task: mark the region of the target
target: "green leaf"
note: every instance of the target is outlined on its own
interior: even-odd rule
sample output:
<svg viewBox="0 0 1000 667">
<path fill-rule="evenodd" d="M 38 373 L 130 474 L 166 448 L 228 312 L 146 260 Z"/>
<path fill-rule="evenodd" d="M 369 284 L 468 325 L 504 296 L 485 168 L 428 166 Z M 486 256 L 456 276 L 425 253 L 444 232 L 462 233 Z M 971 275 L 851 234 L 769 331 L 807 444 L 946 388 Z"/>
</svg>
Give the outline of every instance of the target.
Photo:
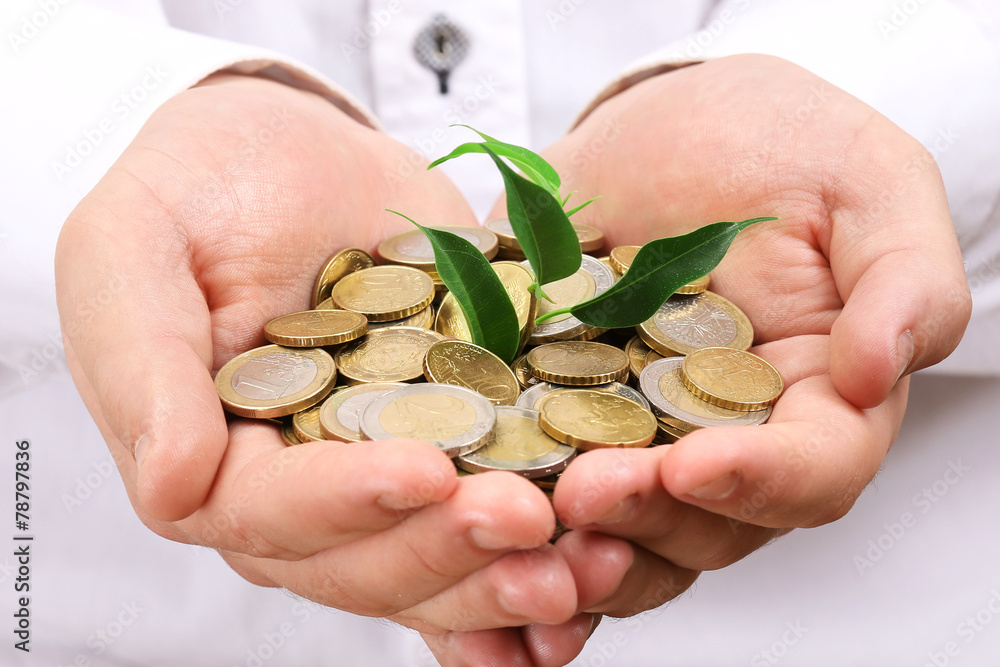
<svg viewBox="0 0 1000 667">
<path fill-rule="evenodd" d="M 448 231 L 422 226 L 401 213 L 386 209 L 412 222 L 426 235 L 432 246 L 435 258 L 435 267 L 442 281 L 454 295 L 467 319 L 474 343 L 489 350 L 508 363 L 512 361 L 517 351 L 520 335 L 516 311 L 501 281 L 481 251 L 465 239 Z"/>
<path fill-rule="evenodd" d="M 570 210 L 565 213 L 568 218 L 585 207 L 600 198 L 600 196 L 598 196 L 590 199 L 577 206 Z"/>
<path fill-rule="evenodd" d="M 475 153 L 486 153 L 487 147 L 495 153 L 511 160 L 525 175 L 529 180 L 556 196 L 561 183 L 561 179 L 553 167 L 539 155 L 525 148 L 499 141 L 467 125 L 458 124 L 477 133 L 484 139 L 486 143 L 466 143 L 457 147 L 449 154 L 436 160 L 429 165 L 428 170 L 444 162 L 466 154 Z"/>
<path fill-rule="evenodd" d="M 536 278 L 535 291 L 540 298 L 546 298 L 540 286 L 572 275 L 581 267 L 582 254 L 578 237 L 558 199 L 542 187 L 517 174 L 488 146 L 484 149 L 495 162 L 503 177 L 505 185 L 508 219 Z"/>
<path fill-rule="evenodd" d="M 636 255 L 626 273 L 615 285 L 597 297 L 563 310 L 592 326 L 612 328 L 636 326 L 653 315 L 664 302 L 681 286 L 705 275 L 717 266 L 738 233 L 747 227 L 758 222 L 778 219 L 773 217 L 763 217 L 737 222 L 721 222 L 708 225 L 682 236 L 658 239 L 645 244 Z M 546 318 L 554 316 L 557 312 L 547 313 Z"/>
</svg>

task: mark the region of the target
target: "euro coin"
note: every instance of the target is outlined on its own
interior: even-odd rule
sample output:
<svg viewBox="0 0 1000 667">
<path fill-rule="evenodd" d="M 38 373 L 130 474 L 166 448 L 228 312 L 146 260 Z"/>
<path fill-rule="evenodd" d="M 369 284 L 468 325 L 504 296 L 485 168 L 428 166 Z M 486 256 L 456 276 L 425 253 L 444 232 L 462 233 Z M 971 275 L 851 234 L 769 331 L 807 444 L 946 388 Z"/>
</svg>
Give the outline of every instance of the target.
<svg viewBox="0 0 1000 667">
<path fill-rule="evenodd" d="M 280 426 L 281 436 L 286 445 L 291 446 L 302 444 L 302 442 L 295 433 L 292 422 L 290 421 L 285 422 Z"/>
<path fill-rule="evenodd" d="M 516 358 L 510 366 L 522 390 L 528 389 L 529 387 L 542 382 L 532 374 L 530 365 L 527 362 L 527 354 L 525 353 Z"/>
<path fill-rule="evenodd" d="M 604 343 L 576 341 L 561 341 L 542 345 L 533 349 L 528 353 L 527 360 L 534 375 L 543 381 L 569 385 L 595 385 L 623 379 L 628 373 L 629 365 L 627 355 L 621 350 Z"/>
<path fill-rule="evenodd" d="M 604 233 L 598 228 L 591 225 L 580 223 L 571 223 L 576 233 L 581 246 L 581 251 L 585 253 L 591 253 L 599 250 L 603 247 L 605 238 Z"/>
<path fill-rule="evenodd" d="M 637 327 L 637 333 L 648 346 L 664 356 L 685 355 L 704 347 L 728 347 L 745 351 L 752 345 L 754 334 L 749 319 L 738 307 L 715 293 L 707 291 L 693 296 L 672 296 L 657 311 L 654 315 Z"/>
<path fill-rule="evenodd" d="M 353 248 L 348 248 L 338 252 L 329 258 L 319 273 L 315 282 L 310 306 L 314 309 L 318 308 L 318 304 L 329 297 L 334 284 L 348 274 L 363 269 L 375 266 L 375 262 L 370 255 L 361 249 Z"/>
<path fill-rule="evenodd" d="M 617 246 L 610 252 L 609 260 L 613 269 L 620 275 L 625 274 L 630 266 L 632 261 L 641 247 L 636 245 Z"/>
<path fill-rule="evenodd" d="M 365 439 L 360 429 L 360 414 L 366 405 L 386 392 L 406 385 L 402 383 L 376 382 L 338 388 L 321 404 L 319 414 L 321 433 L 328 439 L 349 442 L 358 442 Z"/>
<path fill-rule="evenodd" d="M 581 268 L 571 276 L 545 285 L 544 292 L 552 301 L 539 298 L 538 309 L 538 318 L 556 310 L 573 306 L 603 293 L 613 285 L 615 280 L 614 273 L 600 261 L 585 254 L 582 258 Z M 535 345 L 558 340 L 567 340 L 592 332 L 595 328 L 582 322 L 567 312 L 553 317 L 535 326 L 529 341 Z"/>
<path fill-rule="evenodd" d="M 337 345 L 358 338 L 367 332 L 368 321 L 364 315 L 346 310 L 332 309 L 334 310 L 314 310 L 292 313 L 275 318 L 265 325 L 265 337 L 272 343 L 290 347 L 316 347 Z"/>
<path fill-rule="evenodd" d="M 393 320 L 382 322 L 369 322 L 368 326 L 368 330 L 390 327 L 391 326 L 408 326 L 428 329 L 432 329 L 435 316 L 435 310 L 432 304 L 426 308 L 408 317 L 398 320 Z"/>
<path fill-rule="evenodd" d="M 294 414 L 292 419 L 293 430 L 296 436 L 301 442 L 314 441 L 320 441 L 326 439 L 320 428 L 320 404 Z"/>
<path fill-rule="evenodd" d="M 462 340 L 445 340 L 433 344 L 427 351 L 424 362 L 425 376 L 429 382 L 448 384 L 466 387 L 483 395 L 495 405 L 509 406 L 514 404 L 520 392 L 520 386 L 512 370 L 498 357 L 484 348 Z"/>
<path fill-rule="evenodd" d="M 646 364 L 646 357 L 650 349 L 637 334 L 626 345 L 625 350 L 629 363 L 629 370 L 632 377 L 637 380 L 642 370 Z"/>
<path fill-rule="evenodd" d="M 496 407 L 496 424 L 493 436 L 487 444 L 476 451 L 457 458 L 455 463 L 461 468 L 472 473 L 499 470 L 510 471 L 530 479 L 552 475 L 565 469 L 576 453 L 576 449 L 558 442 L 543 431 L 539 425 L 537 411 L 510 406 Z"/>
<path fill-rule="evenodd" d="M 247 351 L 226 363 L 218 372 L 215 379 L 216 389 L 226 410 L 240 416 L 258 418 L 281 417 L 309 408 L 324 398 L 333 387 L 337 376 L 337 371 L 332 357 L 322 349 L 293 349 L 271 344 Z"/>
<path fill-rule="evenodd" d="M 545 395 L 539 403 L 539 422 L 543 430 L 558 441 L 585 450 L 615 447 L 645 447 L 651 443 L 657 431 L 657 420 L 653 414 L 635 402 L 612 393 L 587 389 L 566 389 Z"/>
<path fill-rule="evenodd" d="M 539 381 L 522 392 L 515 403 L 516 406 L 525 408 L 536 409 L 542 397 L 552 392 L 569 388 L 562 385 Z M 611 382 L 606 384 L 588 386 L 587 389 L 610 392 L 635 402 L 648 410 L 652 409 L 650 403 L 644 395 L 629 386 L 619 382 Z"/>
<path fill-rule="evenodd" d="M 349 274 L 334 285 L 331 294 L 334 301 L 340 308 L 364 314 L 370 321 L 376 322 L 401 319 L 418 312 L 430 305 L 434 297 L 434 284 L 432 278 L 424 271 L 409 266 L 377 266 Z"/>
<path fill-rule="evenodd" d="M 783 390 L 783 381 L 777 370 L 762 358 L 749 352 L 723 347 L 701 349 L 688 355 L 682 365 L 682 379 L 685 385 L 692 393 L 706 401 L 725 408 L 749 411 L 767 408 L 775 403 Z"/>
<path fill-rule="evenodd" d="M 342 375 L 355 383 L 368 382 L 410 382 L 424 377 L 423 361 L 430 346 L 445 338 L 435 332 L 415 327 L 388 327 L 371 331 L 363 338 L 353 342 L 337 351 L 335 359 Z"/>
<path fill-rule="evenodd" d="M 378 254 L 386 263 L 406 265 L 425 270 L 435 270 L 435 259 L 433 247 L 423 231 L 418 228 L 389 237 L 378 245 Z M 455 234 L 468 241 L 483 253 L 487 259 L 492 259 L 497 254 L 498 236 L 491 231 L 480 227 L 447 226 L 436 228 Z"/>
<path fill-rule="evenodd" d="M 495 408 L 486 398 L 467 388 L 444 384 L 426 383 L 406 386 L 389 391 L 375 399 L 362 410 L 360 419 L 361 431 L 370 440 L 382 440 L 396 438 L 408 438 L 430 442 L 451 458 L 474 451 L 484 445 L 492 434 L 496 420 Z"/>
<path fill-rule="evenodd" d="M 709 274 L 684 285 L 676 290 L 675 294 L 682 294 L 686 295 L 697 294 L 704 292 L 708 289 L 711 283 Z"/>
<path fill-rule="evenodd" d="M 698 428 L 718 426 L 748 426 L 761 424 L 767 420 L 771 413 L 771 408 L 750 411 L 736 410 L 716 405 L 700 398 L 689 390 L 682 379 L 683 356 L 665 358 L 646 365 L 640 377 L 640 389 L 649 400 L 660 419 L 677 429 L 688 431 Z"/>
</svg>

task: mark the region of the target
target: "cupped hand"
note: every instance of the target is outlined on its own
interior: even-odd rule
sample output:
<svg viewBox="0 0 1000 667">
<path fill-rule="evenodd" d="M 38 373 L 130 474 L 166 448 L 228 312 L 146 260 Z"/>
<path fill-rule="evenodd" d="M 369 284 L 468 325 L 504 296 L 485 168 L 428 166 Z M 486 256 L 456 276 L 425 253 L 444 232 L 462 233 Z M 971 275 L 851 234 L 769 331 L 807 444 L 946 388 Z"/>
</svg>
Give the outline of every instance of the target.
<svg viewBox="0 0 1000 667">
<path fill-rule="evenodd" d="M 915 140 L 864 103 L 791 63 L 768 56 L 737 56 L 657 75 L 603 102 L 571 132 L 542 153 L 563 176 L 563 191 L 603 197 L 573 218 L 603 228 L 610 248 L 683 233 L 713 221 L 778 216 L 743 231 L 712 276 L 712 287 L 746 312 L 755 326 L 755 352 L 771 362 L 783 376 L 786 388 L 765 426 L 699 429 L 672 445 L 632 451 L 604 450 L 580 455 L 562 475 L 553 498 L 557 514 L 572 531 L 557 542 L 577 581 L 578 611 L 625 617 L 665 603 L 689 587 L 701 571 L 725 567 L 794 527 L 817 526 L 843 517 L 878 470 L 896 435 L 905 409 L 909 373 L 940 361 L 957 346 L 970 315 L 971 302 L 939 172 L 929 153 Z M 579 633 L 532 625 L 521 631 L 520 654 L 571 653 L 582 645 Z M 451 642 L 472 656 L 505 631 L 493 630 Z"/>
<path fill-rule="evenodd" d="M 235 570 L 251 582 L 284 587 L 320 603 L 366 615 L 386 616 L 428 633 L 567 621 L 576 610 L 576 589 L 562 553 L 546 544 L 554 528 L 554 514 L 545 496 L 526 480 L 495 474 L 457 480 L 452 463 L 435 447 L 421 442 L 311 443 L 285 448 L 274 424 L 225 417 L 213 385 L 212 374 L 236 354 L 263 343 L 262 326 L 274 316 L 308 308 L 313 279 L 327 257 L 344 246 L 370 249 L 408 224 L 383 210 L 392 207 L 428 224 L 475 225 L 469 206 L 441 172 L 427 172 L 404 146 L 365 126 L 316 95 L 257 78 L 220 75 L 175 97 L 155 112 L 126 151 L 66 221 L 57 250 L 57 292 L 68 357 L 77 386 L 117 462 L 135 510 L 147 526 L 167 538 L 216 548 Z"/>
</svg>

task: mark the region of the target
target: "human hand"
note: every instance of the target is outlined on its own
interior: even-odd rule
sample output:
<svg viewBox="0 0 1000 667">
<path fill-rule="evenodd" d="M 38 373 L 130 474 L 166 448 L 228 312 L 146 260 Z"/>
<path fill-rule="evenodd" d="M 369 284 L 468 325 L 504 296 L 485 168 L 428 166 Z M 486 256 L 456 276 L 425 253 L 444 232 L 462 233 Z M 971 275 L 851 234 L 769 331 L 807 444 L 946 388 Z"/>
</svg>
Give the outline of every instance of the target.
<svg viewBox="0 0 1000 667">
<path fill-rule="evenodd" d="M 909 373 L 940 361 L 956 347 L 970 315 L 971 302 L 940 176 L 932 158 L 921 145 L 867 105 L 791 63 L 764 55 L 721 59 L 651 78 L 602 103 L 578 127 L 542 153 L 563 177 L 564 190 L 602 198 L 573 218 L 603 228 L 610 247 L 684 233 L 709 222 L 774 215 L 778 221 L 756 224 L 741 234 L 712 276 L 712 288 L 745 310 L 755 327 L 755 351 L 782 373 L 786 388 L 766 426 L 700 429 L 671 445 L 640 450 L 596 450 L 574 460 L 557 484 L 553 506 L 570 529 L 556 544 L 574 572 L 579 611 L 625 617 L 663 604 L 688 588 L 700 572 L 730 565 L 793 527 L 817 526 L 843 517 L 878 470 L 896 434 L 904 412 Z M 516 636 L 500 629 L 452 638 L 446 664 L 464 664 L 504 637 L 510 655 L 558 653 L 568 662 L 587 637 L 531 625 Z"/>
<path fill-rule="evenodd" d="M 526 480 L 496 473 L 458 480 L 450 460 L 430 444 L 403 440 L 356 444 L 321 442 L 285 448 L 273 424 L 224 417 L 211 374 L 241 351 L 263 344 L 262 325 L 277 315 L 308 308 L 313 279 L 329 254 L 344 247 L 374 248 L 381 239 L 408 226 L 383 210 L 389 205 L 433 224 L 476 224 L 464 199 L 443 175 L 416 167 L 413 177 L 395 178 L 401 168 L 413 168 L 406 147 L 356 122 L 320 97 L 259 78 L 221 75 L 172 99 L 153 115 L 127 150 L 66 221 L 57 250 L 57 290 L 68 358 L 77 387 L 112 451 L 137 514 L 149 528 L 169 539 L 216 548 L 239 574 L 260 585 L 282 586 L 320 603 L 366 615 L 385 616 L 426 632 L 566 621 L 576 609 L 575 588 L 562 554 L 547 545 L 555 520 L 546 496 Z"/>
</svg>

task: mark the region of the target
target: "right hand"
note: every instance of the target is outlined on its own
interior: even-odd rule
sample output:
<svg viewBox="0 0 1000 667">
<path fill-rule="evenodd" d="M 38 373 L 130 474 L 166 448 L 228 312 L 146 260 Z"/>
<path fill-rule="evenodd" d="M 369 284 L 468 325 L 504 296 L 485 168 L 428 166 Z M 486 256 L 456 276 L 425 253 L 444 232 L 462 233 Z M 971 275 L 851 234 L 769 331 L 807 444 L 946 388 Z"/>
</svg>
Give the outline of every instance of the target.
<svg viewBox="0 0 1000 667">
<path fill-rule="evenodd" d="M 440 171 L 427 172 L 404 146 L 364 126 L 318 96 L 262 79 L 220 74 L 174 97 L 155 112 L 129 147 L 64 224 L 56 255 L 57 292 L 67 355 L 76 385 L 115 457 L 136 514 L 153 531 L 172 540 L 212 547 L 245 579 L 264 586 L 282 586 L 319 603 L 360 614 L 386 617 L 430 634 L 568 621 L 577 609 L 576 588 L 565 559 L 546 543 L 554 530 L 554 514 L 546 497 L 526 479 L 495 473 L 457 479 L 452 462 L 432 445 L 411 440 L 356 443 L 315 442 L 285 448 L 274 424 L 237 419 L 227 422 L 213 383 L 213 372 L 238 353 L 263 344 L 262 326 L 274 316 L 308 308 L 314 277 L 328 255 L 349 245 L 371 250 L 384 238 L 409 226 L 383 209 L 391 207 L 429 224 L 473 225 L 477 222 L 463 197 Z"/>
</svg>

